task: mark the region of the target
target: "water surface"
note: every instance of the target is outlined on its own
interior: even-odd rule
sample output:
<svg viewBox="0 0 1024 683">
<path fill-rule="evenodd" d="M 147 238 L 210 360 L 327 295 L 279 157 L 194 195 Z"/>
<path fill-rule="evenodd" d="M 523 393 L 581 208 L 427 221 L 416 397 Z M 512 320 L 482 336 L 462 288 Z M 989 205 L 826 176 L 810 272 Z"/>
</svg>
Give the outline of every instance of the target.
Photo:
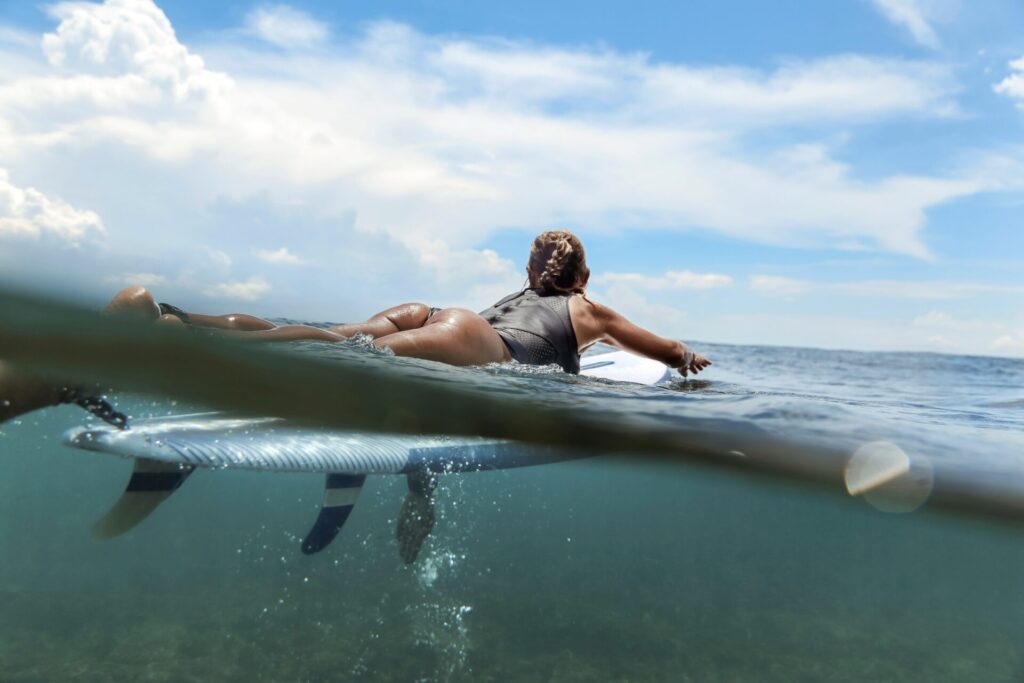
<svg viewBox="0 0 1024 683">
<path fill-rule="evenodd" d="M 409 569 L 400 562 L 392 531 L 406 485 L 400 477 L 371 477 L 343 534 L 319 556 L 302 556 L 297 545 L 315 517 L 323 483 L 319 475 L 200 471 L 146 522 L 120 539 L 92 540 L 88 528 L 120 494 L 131 466 L 125 460 L 63 448 L 58 435 L 87 419 L 75 408 L 33 414 L 0 430 L 0 681 L 865 681 L 1020 681 L 1024 674 L 1019 645 L 1024 635 L 1024 550 L 1019 526 L 1011 520 L 945 513 L 886 514 L 837 490 L 689 465 L 604 458 L 518 470 L 447 476 L 439 487 L 440 520 L 418 563 Z M 725 418 L 775 435 L 840 441 L 851 449 L 864 440 L 884 438 L 931 459 L 941 471 L 1021 480 L 1024 362 L 927 354 L 880 354 L 705 344 L 716 365 L 700 378 L 650 389 L 508 368 L 459 370 L 399 359 L 389 360 L 445 382 L 475 383 L 481 390 L 559 401 L 667 425 L 697 416 Z M 182 413 L 192 407 L 119 395 L 118 405 L 137 415 Z"/>
</svg>

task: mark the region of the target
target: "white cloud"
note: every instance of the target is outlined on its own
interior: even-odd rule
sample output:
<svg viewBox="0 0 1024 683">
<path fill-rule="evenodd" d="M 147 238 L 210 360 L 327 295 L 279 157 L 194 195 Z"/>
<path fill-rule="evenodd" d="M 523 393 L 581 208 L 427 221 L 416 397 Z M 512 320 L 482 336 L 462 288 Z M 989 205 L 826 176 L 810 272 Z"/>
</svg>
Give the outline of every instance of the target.
<svg viewBox="0 0 1024 683">
<path fill-rule="evenodd" d="M 1012 329 L 1012 326 L 1003 321 L 992 321 L 980 319 L 967 319 L 959 318 L 942 311 L 931 311 L 913 319 L 912 325 L 932 333 L 926 338 L 927 342 L 940 350 L 961 350 L 976 354 L 992 353 L 1015 356 L 1024 356 L 1024 331 Z"/>
<path fill-rule="evenodd" d="M 702 315 L 693 325 L 695 338 L 748 344 L 755 337 L 758 344 L 887 351 L 914 351 L 929 350 L 983 355 L 994 353 L 1007 356 L 1024 356 L 1024 334 L 1001 322 L 951 318 L 952 323 L 933 328 L 916 324 L 912 320 L 894 319 L 877 319 L 844 314 L 788 313 L 775 311 L 768 313 L 730 313 Z"/>
<path fill-rule="evenodd" d="M 1008 65 L 1012 73 L 993 87 L 996 93 L 1009 97 L 1017 101 L 1017 106 L 1024 109 L 1024 57 L 1011 61 Z"/>
<path fill-rule="evenodd" d="M 949 339 L 942 335 L 931 335 L 926 338 L 926 343 L 937 350 L 942 351 L 953 351 L 961 348 L 960 344 L 956 341 Z"/>
<path fill-rule="evenodd" d="M 109 0 L 105 4 L 65 3 L 53 9 L 62 24 L 43 41 L 52 69 L 42 77 L 0 76 L 0 154 L 23 160 L 42 153 L 119 151 L 158 166 L 190 165 L 182 191 L 194 204 L 266 192 L 277 202 L 316 204 L 320 213 L 355 214 L 357 229 L 390 235 L 409 248 L 437 238 L 456 251 L 471 248 L 500 226 L 540 229 L 567 222 L 607 231 L 645 223 L 677 230 L 708 229 L 744 239 L 790 246 L 865 248 L 928 256 L 921 235 L 929 208 L 989 187 L 983 179 L 900 175 L 864 180 L 814 142 L 753 148 L 742 139 L 772 125 L 847 123 L 898 116 L 942 116 L 952 111 L 955 86 L 948 70 L 932 64 L 850 56 L 789 63 L 771 71 L 656 63 L 646 57 L 603 50 L 564 50 L 511 42 L 434 38 L 395 24 L 378 24 L 334 51 L 301 57 L 207 46 L 221 70 L 215 71 L 179 42 L 164 14 L 148 0 Z"/>
<path fill-rule="evenodd" d="M 51 198 L 34 188 L 21 188 L 12 183 L 6 170 L 0 168 L 0 238 L 7 237 L 37 239 L 44 237 L 52 237 L 67 245 L 75 246 L 90 235 L 98 235 L 105 231 L 102 221 L 95 212 L 76 208 L 58 198 Z"/>
<path fill-rule="evenodd" d="M 952 316 L 947 313 L 939 311 L 931 311 L 927 313 L 916 317 L 912 321 L 913 325 L 924 327 L 950 327 L 956 325 L 956 321 Z"/>
<path fill-rule="evenodd" d="M 247 301 L 256 301 L 270 292 L 272 286 L 263 279 L 256 276 L 245 281 L 225 282 L 214 285 L 205 290 L 206 295 L 213 298 L 232 299 Z"/>
<path fill-rule="evenodd" d="M 792 297 L 802 294 L 812 289 L 813 283 L 801 280 L 780 276 L 753 275 L 750 279 L 750 288 L 755 292 L 771 296 Z"/>
<path fill-rule="evenodd" d="M 594 282 L 600 284 L 626 284 L 638 289 L 653 290 L 686 289 L 708 290 L 728 286 L 733 283 L 733 279 L 727 275 L 711 273 L 696 273 L 689 271 L 668 271 L 660 276 L 651 276 L 634 273 L 604 273 L 594 278 Z"/>
<path fill-rule="evenodd" d="M 629 286 L 616 282 L 600 293 L 601 302 L 609 306 L 634 323 L 652 330 L 657 330 L 659 334 L 678 339 L 693 339 L 695 326 L 689 323 L 687 312 L 673 305 L 652 301 Z"/>
<path fill-rule="evenodd" d="M 873 0 L 874 6 L 891 22 L 907 30 L 916 42 L 923 46 L 936 50 L 940 44 L 937 34 L 927 19 L 927 0 Z"/>
<path fill-rule="evenodd" d="M 413 249 L 417 256 L 417 265 L 428 273 L 444 297 L 458 297 L 465 305 L 475 302 L 479 308 L 489 305 L 518 288 L 525 280 L 525 266 L 521 267 L 490 249 L 453 249 L 442 240 L 423 240 Z M 445 301 L 438 301 L 432 305 L 455 305 Z"/>
<path fill-rule="evenodd" d="M 109 80 L 84 81 L 97 86 L 107 85 L 117 88 L 154 87 L 169 93 L 179 102 L 221 91 L 230 84 L 224 75 L 206 70 L 203 60 L 179 42 L 167 17 L 151 0 L 108 0 L 104 3 L 64 2 L 49 7 L 50 14 L 60 21 L 57 31 L 43 36 L 42 47 L 50 64 L 72 73 L 97 75 Z M 75 78 L 71 77 L 66 85 L 74 85 Z"/>
<path fill-rule="evenodd" d="M 255 250 L 254 254 L 261 260 L 268 263 L 294 265 L 304 265 L 306 261 L 292 253 L 286 247 L 282 247 L 276 250 Z"/>
<path fill-rule="evenodd" d="M 46 40 L 46 58 L 0 51 L 0 159 L 53 196 L 84 197 L 107 221 L 118 262 L 103 272 L 151 275 L 168 301 L 198 295 L 246 300 L 290 315 L 359 316 L 411 296 L 435 305 L 485 306 L 522 283 L 526 248 L 515 263 L 481 247 L 496 230 L 577 226 L 585 241 L 589 235 L 652 226 L 667 232 L 703 230 L 784 246 L 873 249 L 927 257 L 926 213 L 939 204 L 993 187 L 988 175 L 882 174 L 836 160 L 843 152 L 821 142 L 855 137 L 857 124 L 955 115 L 957 88 L 951 69 L 932 63 L 849 55 L 790 62 L 764 69 L 658 62 L 644 55 L 592 48 L 565 49 L 514 41 L 429 36 L 398 24 L 380 23 L 315 51 L 289 52 L 238 42 L 239 32 L 215 34 L 207 45 L 182 45 L 162 12 L 146 0 L 59 4 L 59 25 Z M 673 289 L 726 287 L 728 276 L 677 271 L 658 275 L 613 272 L 605 281 L 611 305 L 667 334 L 687 335 L 686 314 L 670 304 Z M 791 297 L 815 284 L 759 275 L 755 289 Z M 274 269 L 273 289 L 260 275 L 265 259 L 288 264 L 299 256 L 316 260 L 317 268 Z M 216 206 L 260 204 L 236 221 Z M 640 290 L 665 291 L 663 303 L 638 294 Z"/>
<path fill-rule="evenodd" d="M 166 276 L 159 274 L 144 272 L 127 272 L 108 277 L 107 281 L 113 284 L 126 286 L 135 285 L 150 287 L 167 284 L 168 280 Z"/>
<path fill-rule="evenodd" d="M 287 5 L 272 5 L 257 8 L 248 14 L 245 21 L 248 32 L 261 39 L 280 47 L 289 48 L 300 48 L 313 46 L 324 42 L 329 34 L 327 26 L 300 10 Z"/>
<path fill-rule="evenodd" d="M 999 336 L 994 339 L 991 346 L 994 351 L 1016 355 L 1024 355 L 1024 333 L 1017 333 L 1015 334 L 1004 334 Z"/>
<path fill-rule="evenodd" d="M 954 113 L 957 108 L 949 96 L 954 86 L 949 68 L 935 63 L 841 55 L 810 61 L 790 60 L 771 70 L 726 66 L 696 66 L 651 61 L 646 55 L 599 51 L 553 49 L 512 42 L 433 41 L 406 30 L 391 30 L 383 37 L 371 35 L 373 51 L 382 51 L 382 40 L 404 42 L 403 54 L 411 49 L 425 61 L 420 68 L 460 95 L 480 95 L 506 101 L 529 101 L 539 105 L 556 102 L 577 112 L 595 103 L 614 110 L 628 112 L 631 118 L 658 121 L 670 115 L 676 122 L 740 122 L 753 126 L 769 126 L 788 121 L 830 120 L 857 121 L 889 116 L 899 112 L 928 112 L 941 115 Z"/>
<path fill-rule="evenodd" d="M 644 107 L 662 114 L 670 110 L 676 115 L 691 119 L 696 114 L 703 118 L 724 117 L 753 124 L 772 125 L 785 121 L 838 120 L 849 122 L 887 117 L 899 112 L 927 112 L 939 115 L 953 115 L 958 109 L 949 97 L 953 85 L 950 73 L 946 67 L 933 63 L 845 55 L 810 61 L 791 61 L 772 71 L 724 67 L 697 68 L 678 65 L 645 65 L 640 72 Z"/>
<path fill-rule="evenodd" d="M 4 25 L 0 25 L 0 44 L 6 43 L 22 47 L 34 47 L 37 43 L 38 38 L 27 32 Z"/>
<path fill-rule="evenodd" d="M 1024 294 L 1024 286 L 966 282 L 932 281 L 871 280 L 847 282 L 815 282 L 784 277 L 756 275 L 750 278 L 750 288 L 758 293 L 790 297 L 809 292 L 838 292 L 855 296 L 893 299 L 946 300 L 965 299 L 990 294 L 1000 294 L 1013 295 Z M 921 321 L 934 320 L 922 316 Z M 943 314 L 932 313 L 928 316 L 938 316 Z"/>
<path fill-rule="evenodd" d="M 913 281 L 876 280 L 869 281 L 842 283 L 824 286 L 861 296 L 890 298 L 946 300 L 963 299 L 988 294 L 1024 294 L 1024 286 L 1002 285 L 983 283 L 936 281 Z"/>
</svg>

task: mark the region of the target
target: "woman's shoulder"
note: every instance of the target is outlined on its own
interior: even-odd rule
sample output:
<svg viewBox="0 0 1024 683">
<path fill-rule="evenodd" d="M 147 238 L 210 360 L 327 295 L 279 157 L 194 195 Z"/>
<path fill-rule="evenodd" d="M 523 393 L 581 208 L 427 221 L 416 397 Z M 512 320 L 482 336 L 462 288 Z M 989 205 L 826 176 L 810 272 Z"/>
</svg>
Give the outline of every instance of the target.
<svg viewBox="0 0 1024 683">
<path fill-rule="evenodd" d="M 596 332 L 603 332 L 613 321 L 622 317 L 614 309 L 591 298 L 585 294 L 578 294 L 569 298 L 569 312 L 575 325 L 585 324 Z"/>
<path fill-rule="evenodd" d="M 570 310 L 574 313 L 586 314 L 597 318 L 605 319 L 619 315 L 612 308 L 595 300 L 585 293 L 574 293 L 569 297 L 570 305 Z"/>
</svg>

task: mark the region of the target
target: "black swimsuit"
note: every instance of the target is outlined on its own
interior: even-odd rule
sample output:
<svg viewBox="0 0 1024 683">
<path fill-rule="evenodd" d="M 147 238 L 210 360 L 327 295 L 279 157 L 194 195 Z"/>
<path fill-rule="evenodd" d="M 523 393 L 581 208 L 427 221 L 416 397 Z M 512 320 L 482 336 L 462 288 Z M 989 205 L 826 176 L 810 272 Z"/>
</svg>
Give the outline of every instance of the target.
<svg viewBox="0 0 1024 683">
<path fill-rule="evenodd" d="M 506 297 L 480 314 L 497 332 L 507 347 L 513 359 L 521 363 L 532 365 L 558 364 L 567 373 L 578 374 L 580 370 L 580 358 L 576 336 L 572 326 L 568 305 L 570 295 L 560 294 L 543 295 L 539 290 L 527 289 Z"/>
</svg>

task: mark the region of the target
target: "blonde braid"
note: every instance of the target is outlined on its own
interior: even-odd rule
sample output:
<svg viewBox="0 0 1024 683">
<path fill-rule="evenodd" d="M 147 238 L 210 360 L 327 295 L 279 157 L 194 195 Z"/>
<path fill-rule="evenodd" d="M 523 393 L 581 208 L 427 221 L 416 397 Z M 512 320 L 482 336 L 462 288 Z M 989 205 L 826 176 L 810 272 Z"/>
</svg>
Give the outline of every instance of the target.
<svg viewBox="0 0 1024 683">
<path fill-rule="evenodd" d="M 561 293 L 566 293 L 572 289 L 571 285 L 567 288 L 559 281 L 566 272 L 566 266 L 573 251 L 572 246 L 568 239 L 560 235 L 553 243 L 553 248 L 538 281 L 546 289 Z"/>
<path fill-rule="evenodd" d="M 582 244 L 576 236 L 568 230 L 545 232 L 536 238 L 531 252 L 530 265 L 541 288 L 548 292 L 561 294 L 582 293 L 589 275 Z"/>
</svg>

